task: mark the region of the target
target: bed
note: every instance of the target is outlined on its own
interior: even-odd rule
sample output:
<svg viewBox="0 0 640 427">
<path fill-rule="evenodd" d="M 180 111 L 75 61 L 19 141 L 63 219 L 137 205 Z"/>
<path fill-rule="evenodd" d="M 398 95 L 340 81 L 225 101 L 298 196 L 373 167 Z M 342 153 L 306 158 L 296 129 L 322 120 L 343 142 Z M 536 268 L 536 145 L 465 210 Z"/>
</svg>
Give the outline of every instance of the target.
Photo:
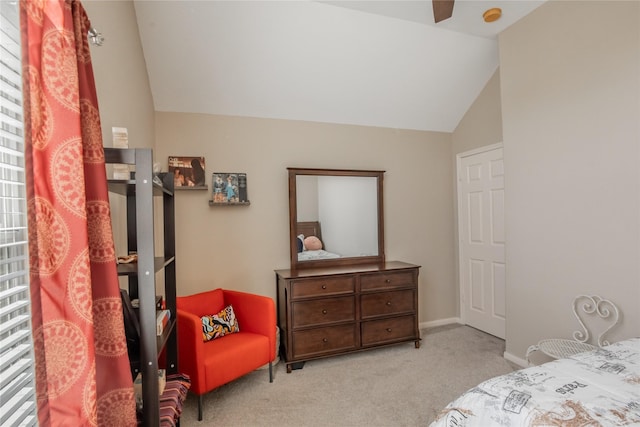
<svg viewBox="0 0 640 427">
<path fill-rule="evenodd" d="M 298 259 L 300 261 L 331 259 L 339 258 L 342 257 L 338 254 L 327 251 L 323 249 L 311 250 L 305 248 L 299 244 Z M 306 222 L 296 222 L 296 235 L 299 239 L 304 240 L 304 238 L 311 236 L 315 236 L 322 241 L 322 237 L 320 223 L 317 221 L 310 221 Z"/>
<path fill-rule="evenodd" d="M 640 425 L 640 338 L 633 338 L 537 366 L 524 369 L 490 379 L 469 390 L 444 408 L 430 427 L 493 426 L 597 426 Z"/>
</svg>

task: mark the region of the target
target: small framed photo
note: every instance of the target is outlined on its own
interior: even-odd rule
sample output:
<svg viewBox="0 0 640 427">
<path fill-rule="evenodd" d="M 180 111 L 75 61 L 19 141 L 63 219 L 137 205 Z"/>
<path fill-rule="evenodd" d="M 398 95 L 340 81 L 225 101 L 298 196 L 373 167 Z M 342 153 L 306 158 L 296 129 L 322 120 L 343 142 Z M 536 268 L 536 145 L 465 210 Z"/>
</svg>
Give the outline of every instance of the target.
<svg viewBox="0 0 640 427">
<path fill-rule="evenodd" d="M 212 197 L 211 204 L 217 205 L 236 204 L 249 204 L 247 185 L 247 177 L 246 173 L 226 173 L 214 172 L 212 176 Z"/>
<path fill-rule="evenodd" d="M 170 156 L 168 159 L 168 170 L 171 175 L 173 175 L 174 185 L 174 189 L 199 188 L 207 188 L 205 170 L 205 157 L 194 157 Z"/>
</svg>

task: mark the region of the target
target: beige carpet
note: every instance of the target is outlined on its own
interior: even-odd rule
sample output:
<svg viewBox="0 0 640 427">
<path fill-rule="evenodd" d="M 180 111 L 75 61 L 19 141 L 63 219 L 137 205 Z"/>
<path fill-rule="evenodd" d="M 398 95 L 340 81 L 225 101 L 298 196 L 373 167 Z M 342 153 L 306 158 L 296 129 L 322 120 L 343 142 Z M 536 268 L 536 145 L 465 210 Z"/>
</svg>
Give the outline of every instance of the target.
<svg viewBox="0 0 640 427">
<path fill-rule="evenodd" d="M 363 426 L 427 426 L 447 403 L 469 388 L 488 378 L 513 371 L 514 367 L 503 358 L 504 341 L 466 326 L 452 325 L 422 331 L 421 347 L 417 349 L 410 343 L 348 355 L 307 362 L 303 369 L 287 374 L 284 363 L 274 366 L 274 383 L 268 383 L 268 370 L 259 370 L 204 395 L 203 421 L 197 422 L 197 398 L 193 394 L 188 396 L 181 419 L 181 426 Z"/>
</svg>

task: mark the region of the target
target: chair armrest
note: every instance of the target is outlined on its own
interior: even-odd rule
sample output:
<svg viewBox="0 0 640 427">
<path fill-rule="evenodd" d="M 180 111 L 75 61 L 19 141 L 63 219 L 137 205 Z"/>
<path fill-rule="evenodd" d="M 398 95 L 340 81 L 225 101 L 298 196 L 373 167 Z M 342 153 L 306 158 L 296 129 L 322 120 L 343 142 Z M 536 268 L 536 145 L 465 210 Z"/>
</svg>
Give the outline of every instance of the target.
<svg viewBox="0 0 640 427">
<path fill-rule="evenodd" d="M 191 390 L 197 394 L 201 394 L 207 391 L 204 388 L 206 384 L 204 370 L 198 368 L 202 360 L 204 360 L 204 344 L 202 332 L 202 323 L 201 318 L 193 314 L 177 308 L 178 337 L 179 369 L 190 376 L 192 384 Z"/>
<path fill-rule="evenodd" d="M 275 353 L 276 317 L 275 304 L 272 298 L 259 295 L 236 291 L 224 290 L 224 294 L 225 304 L 231 304 L 238 320 L 240 331 L 246 331 L 268 336 L 272 350 L 272 361 L 275 357 Z"/>
</svg>

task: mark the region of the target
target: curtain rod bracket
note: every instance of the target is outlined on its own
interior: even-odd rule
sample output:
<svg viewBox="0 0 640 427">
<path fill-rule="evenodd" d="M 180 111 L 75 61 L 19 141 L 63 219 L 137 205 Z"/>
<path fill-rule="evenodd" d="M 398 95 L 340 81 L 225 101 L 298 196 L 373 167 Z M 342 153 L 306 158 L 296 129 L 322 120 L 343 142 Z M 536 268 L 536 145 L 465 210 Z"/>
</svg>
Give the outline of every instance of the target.
<svg viewBox="0 0 640 427">
<path fill-rule="evenodd" d="M 96 29 L 92 27 L 88 31 L 88 37 L 90 42 L 94 45 L 98 46 L 102 46 L 105 40 L 104 36 Z"/>
</svg>

